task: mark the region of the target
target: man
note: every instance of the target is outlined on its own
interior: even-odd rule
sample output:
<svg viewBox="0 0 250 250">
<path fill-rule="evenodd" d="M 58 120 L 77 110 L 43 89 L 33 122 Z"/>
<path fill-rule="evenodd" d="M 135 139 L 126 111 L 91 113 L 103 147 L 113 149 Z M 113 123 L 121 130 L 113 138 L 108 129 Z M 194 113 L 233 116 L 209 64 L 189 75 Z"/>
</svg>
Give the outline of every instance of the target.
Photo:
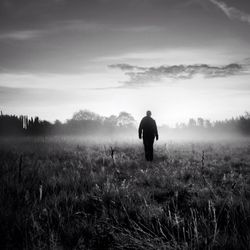
<svg viewBox="0 0 250 250">
<path fill-rule="evenodd" d="M 158 133 L 156 124 L 155 120 L 151 118 L 151 111 L 147 111 L 146 114 L 146 116 L 142 119 L 140 123 L 138 133 L 139 131 L 139 139 L 143 138 L 144 149 L 145 153 L 145 157 L 147 161 L 153 161 L 153 147 L 154 139 L 155 137 L 157 141 L 158 139 Z"/>
</svg>

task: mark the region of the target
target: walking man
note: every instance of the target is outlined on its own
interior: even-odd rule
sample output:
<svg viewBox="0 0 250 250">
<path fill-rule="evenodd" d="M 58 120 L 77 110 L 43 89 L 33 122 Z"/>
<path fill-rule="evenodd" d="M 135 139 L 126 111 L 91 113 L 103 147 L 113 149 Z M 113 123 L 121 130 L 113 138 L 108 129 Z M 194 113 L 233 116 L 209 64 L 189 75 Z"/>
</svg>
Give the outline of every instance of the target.
<svg viewBox="0 0 250 250">
<path fill-rule="evenodd" d="M 139 139 L 143 138 L 144 149 L 145 153 L 145 157 L 147 161 L 153 161 L 153 147 L 154 139 L 158 140 L 158 133 L 156 124 L 155 120 L 151 118 L 151 111 L 147 111 L 146 114 L 146 116 L 142 119 L 140 123 L 138 133 L 139 131 Z"/>
</svg>

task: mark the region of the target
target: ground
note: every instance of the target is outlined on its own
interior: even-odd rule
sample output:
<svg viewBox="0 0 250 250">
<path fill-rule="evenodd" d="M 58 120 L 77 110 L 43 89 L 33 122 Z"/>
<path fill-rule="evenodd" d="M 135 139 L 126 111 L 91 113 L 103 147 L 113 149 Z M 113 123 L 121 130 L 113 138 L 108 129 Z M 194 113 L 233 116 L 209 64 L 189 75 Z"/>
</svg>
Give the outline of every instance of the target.
<svg viewBox="0 0 250 250">
<path fill-rule="evenodd" d="M 52 137 L 54 138 L 1 138 L 0 147 L 0 249 L 163 249 L 249 249 L 250 235 L 250 140 L 195 142 L 190 141 L 180 142 L 158 142 L 155 146 L 155 160 L 151 163 L 144 160 L 142 142 L 122 142 L 106 141 L 99 142 L 80 139 Z"/>
</svg>

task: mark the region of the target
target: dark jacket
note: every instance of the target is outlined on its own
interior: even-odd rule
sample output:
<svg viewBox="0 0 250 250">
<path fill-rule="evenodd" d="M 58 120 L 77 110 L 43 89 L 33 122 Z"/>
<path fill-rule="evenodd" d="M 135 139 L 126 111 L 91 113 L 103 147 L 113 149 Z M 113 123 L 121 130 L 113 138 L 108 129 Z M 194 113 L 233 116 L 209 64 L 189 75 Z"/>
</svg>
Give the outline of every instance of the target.
<svg viewBox="0 0 250 250">
<path fill-rule="evenodd" d="M 148 116 L 145 116 L 141 121 L 139 127 L 138 134 L 139 132 L 139 138 L 141 138 L 143 133 L 143 139 L 154 139 L 156 137 L 157 141 L 158 139 L 158 133 L 156 124 L 155 120 Z"/>
</svg>

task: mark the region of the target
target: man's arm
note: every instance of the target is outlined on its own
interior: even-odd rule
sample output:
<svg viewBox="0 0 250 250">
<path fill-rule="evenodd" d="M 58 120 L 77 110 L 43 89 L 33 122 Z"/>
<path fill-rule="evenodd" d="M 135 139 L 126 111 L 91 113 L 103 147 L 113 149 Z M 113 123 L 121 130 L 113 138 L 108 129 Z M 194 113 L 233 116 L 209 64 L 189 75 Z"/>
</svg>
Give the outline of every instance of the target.
<svg viewBox="0 0 250 250">
<path fill-rule="evenodd" d="M 143 119 L 140 123 L 138 131 L 139 137 L 140 140 L 142 137 L 142 127 Z"/>
<path fill-rule="evenodd" d="M 154 120 L 155 133 L 156 140 L 158 140 L 159 139 L 157 127 L 156 122 Z"/>
</svg>

